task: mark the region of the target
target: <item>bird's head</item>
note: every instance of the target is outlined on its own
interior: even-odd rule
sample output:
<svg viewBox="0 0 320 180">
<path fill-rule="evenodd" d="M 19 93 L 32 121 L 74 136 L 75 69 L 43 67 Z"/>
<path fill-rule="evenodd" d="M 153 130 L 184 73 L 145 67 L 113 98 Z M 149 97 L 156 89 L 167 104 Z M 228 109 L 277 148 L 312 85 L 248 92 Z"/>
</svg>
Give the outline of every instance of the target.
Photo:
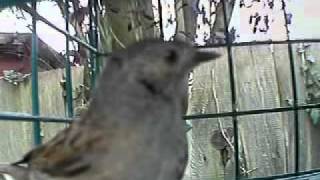
<svg viewBox="0 0 320 180">
<path fill-rule="evenodd" d="M 132 82 L 137 82 L 144 85 L 151 91 L 155 91 L 162 90 L 172 84 L 178 84 L 183 78 L 187 76 L 188 72 L 201 63 L 218 58 L 220 55 L 215 52 L 210 52 L 200 51 L 188 44 L 183 42 L 173 41 L 175 42 L 164 42 L 160 40 L 146 40 L 130 46 L 126 49 L 115 53 L 109 57 L 109 65 L 118 72 L 125 72 L 127 75 L 127 79 Z"/>
</svg>

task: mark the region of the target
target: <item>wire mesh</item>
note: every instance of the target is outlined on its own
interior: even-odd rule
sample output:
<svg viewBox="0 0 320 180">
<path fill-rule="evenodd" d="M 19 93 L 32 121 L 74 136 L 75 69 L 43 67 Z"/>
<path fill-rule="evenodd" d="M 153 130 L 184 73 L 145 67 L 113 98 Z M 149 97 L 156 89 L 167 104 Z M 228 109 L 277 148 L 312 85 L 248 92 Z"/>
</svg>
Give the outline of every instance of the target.
<svg viewBox="0 0 320 180">
<path fill-rule="evenodd" d="M 232 117 L 234 135 L 235 139 L 234 145 L 235 149 L 234 153 L 235 163 L 235 169 L 236 179 L 240 178 L 239 157 L 238 126 L 237 117 L 247 115 L 262 114 L 278 112 L 294 111 L 295 137 L 295 172 L 293 173 L 267 177 L 257 178 L 250 178 L 253 179 L 271 179 L 291 177 L 301 175 L 305 175 L 320 172 L 320 170 L 315 170 L 300 172 L 299 169 L 299 120 L 298 111 L 313 108 L 320 108 L 320 103 L 314 104 L 298 105 L 296 78 L 295 66 L 293 56 L 292 43 L 315 42 L 320 42 L 320 39 L 308 39 L 290 40 L 289 35 L 288 26 L 286 22 L 287 40 L 281 41 L 242 42 L 236 43 L 231 42 L 228 30 L 229 28 L 227 23 L 225 23 L 225 31 L 226 43 L 202 46 L 198 46 L 198 48 L 227 47 L 227 51 L 229 68 L 232 111 L 230 112 L 223 112 L 208 114 L 197 114 L 184 116 L 184 120 L 198 120 L 210 118 Z M 59 28 L 36 13 L 36 1 L 32 0 L 32 8 L 29 13 L 32 14 L 32 28 L 33 26 L 32 37 L 32 115 L 26 115 L 22 116 L 16 113 L 8 113 L 4 112 L 0 113 L 0 120 L 23 121 L 34 122 L 34 140 L 35 144 L 41 144 L 41 131 L 40 122 L 70 123 L 73 119 L 72 88 L 71 66 L 69 56 L 69 41 L 74 40 L 89 50 L 91 54 L 90 58 L 91 62 L 92 83 L 94 82 L 100 67 L 99 62 L 96 61 L 98 55 L 106 55 L 98 51 L 98 31 L 96 27 L 97 25 L 98 5 L 97 0 L 89 0 L 90 34 L 89 32 L 90 42 L 89 44 L 76 37 L 71 35 L 69 31 L 69 0 L 65 0 L 65 7 L 66 15 L 65 19 L 66 23 L 66 29 L 64 30 Z M 235 84 L 234 61 L 232 57 L 232 47 L 239 46 L 249 46 L 260 45 L 262 44 L 288 44 L 288 49 L 291 71 L 293 98 L 293 105 L 288 107 L 282 107 L 274 108 L 239 111 L 237 109 L 237 99 L 235 89 Z M 39 20 L 66 36 L 66 58 L 65 62 L 66 66 L 66 70 L 67 108 L 67 117 L 46 117 L 40 116 L 39 97 L 38 93 L 37 60 L 37 42 L 36 21 Z M 161 36 L 163 39 L 161 1 L 158 1 L 160 20 L 160 38 Z M 225 1 L 223 1 L 224 21 L 227 22 L 227 16 L 226 12 Z"/>
</svg>

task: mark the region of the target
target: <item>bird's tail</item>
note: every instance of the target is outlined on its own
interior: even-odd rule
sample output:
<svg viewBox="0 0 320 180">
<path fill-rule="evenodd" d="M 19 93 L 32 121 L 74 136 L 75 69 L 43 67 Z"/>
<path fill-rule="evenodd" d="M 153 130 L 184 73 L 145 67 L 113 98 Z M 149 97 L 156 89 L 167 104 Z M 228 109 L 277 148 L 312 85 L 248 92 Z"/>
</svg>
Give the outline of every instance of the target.
<svg viewBox="0 0 320 180">
<path fill-rule="evenodd" d="M 26 168 L 24 167 L 14 165 L 4 164 L 0 164 L 0 180 L 2 180 L 3 179 L 6 180 L 27 180 L 28 178 L 28 172 Z M 2 175 L 2 179 L 1 178 L 1 174 Z"/>
</svg>

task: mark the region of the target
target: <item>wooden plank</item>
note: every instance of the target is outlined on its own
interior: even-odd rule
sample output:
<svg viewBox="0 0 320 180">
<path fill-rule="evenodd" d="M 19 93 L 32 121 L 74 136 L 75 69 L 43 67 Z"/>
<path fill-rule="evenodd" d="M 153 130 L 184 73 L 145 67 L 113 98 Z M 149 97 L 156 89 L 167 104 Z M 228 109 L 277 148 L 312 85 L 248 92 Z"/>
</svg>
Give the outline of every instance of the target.
<svg viewBox="0 0 320 180">
<path fill-rule="evenodd" d="M 266 114 L 245 116 L 239 118 L 240 146 L 241 161 L 242 165 L 248 171 L 252 171 L 247 175 L 250 177 L 258 177 L 279 174 L 287 172 L 287 143 L 286 134 L 284 130 L 283 113 Z M 258 46 L 254 47 L 239 47 L 233 48 L 233 54 L 234 62 L 237 99 L 237 106 L 239 110 L 249 110 L 265 108 L 273 108 L 281 106 L 280 101 L 281 92 L 276 71 L 276 63 L 271 51 L 270 46 Z M 199 114 L 229 111 L 231 110 L 231 102 L 228 65 L 226 56 L 214 62 L 209 63 L 197 68 L 194 72 L 194 81 L 191 93 L 188 114 Z M 218 150 L 214 149 L 210 143 L 210 138 L 215 130 L 219 129 L 218 120 L 196 120 L 191 122 L 193 128 L 188 134 L 189 138 L 190 162 L 184 179 L 194 179 L 200 177 L 207 179 L 229 179 L 233 177 L 234 169 L 233 159 L 228 166 L 223 167 L 221 161 L 222 157 Z M 229 118 L 228 122 L 222 122 L 224 127 L 233 127 Z M 202 161 L 204 156 L 207 162 Z M 226 50 L 222 53 L 226 54 Z"/>
<path fill-rule="evenodd" d="M 231 99 L 229 83 L 227 56 L 223 56 L 215 61 L 206 63 L 195 69 L 193 73 L 193 84 L 190 92 L 189 101 L 188 114 L 199 114 L 221 112 L 231 111 Z M 188 132 L 189 150 L 189 163 L 185 175 L 184 180 L 195 179 L 224 179 L 224 168 L 222 164 L 220 151 L 215 148 L 210 142 L 213 134 L 217 130 L 219 130 L 219 121 L 224 128 L 232 127 L 230 118 L 221 118 L 219 119 L 206 119 L 190 121 L 188 122 L 192 125 L 192 129 Z M 226 49 L 216 49 L 214 50 L 226 55 Z"/>
<path fill-rule="evenodd" d="M 286 165 L 285 164 L 286 160 L 285 135 L 283 132 L 283 125 L 281 117 L 281 113 L 270 113 L 266 114 L 245 116 L 239 117 L 239 128 L 241 135 L 241 142 L 244 149 L 244 158 L 247 170 L 253 170 L 249 175 L 249 177 L 255 177 L 266 176 L 284 173 Z M 235 70 L 237 97 L 238 98 L 237 105 L 240 110 L 248 110 L 280 107 L 279 90 L 275 69 L 275 63 L 270 50 L 270 46 L 264 45 L 265 46 L 243 47 L 235 47 L 233 53 L 235 60 Z"/>
<path fill-rule="evenodd" d="M 65 103 L 63 95 L 65 93 L 60 85 L 60 81 L 63 79 L 64 69 L 58 69 L 51 71 L 43 72 L 39 79 L 40 83 L 39 84 L 39 88 L 41 115 L 45 116 L 64 117 L 66 116 L 65 111 Z M 60 123 L 41 123 L 42 131 L 43 138 L 44 142 L 52 138 L 57 132 L 57 131 L 61 130 L 66 127 L 66 124 Z M 72 68 L 72 75 L 73 89 L 77 88 L 83 80 L 83 68 Z M 48 79 L 51 83 L 47 83 Z"/>
<path fill-rule="evenodd" d="M 31 122 L 22 122 L 2 121 L 1 119 L 0 124 L 1 139 L 0 144 L 0 162 L 11 162 L 16 160 L 33 147 L 33 130 Z M 59 84 L 65 69 L 57 69 L 52 71 L 42 72 L 39 73 L 39 84 L 40 106 L 41 115 L 48 116 L 57 116 L 61 117 L 64 116 L 64 105 L 61 86 Z M 24 113 L 31 113 L 31 81 L 27 80 L 16 86 L 0 79 L 0 111 L 6 111 Z M 62 123 L 48 123 L 50 124 L 41 123 L 43 139 L 46 141 L 51 138 L 60 130 L 66 126 Z M 83 76 L 83 67 L 72 68 L 74 88 L 82 82 Z"/>
</svg>

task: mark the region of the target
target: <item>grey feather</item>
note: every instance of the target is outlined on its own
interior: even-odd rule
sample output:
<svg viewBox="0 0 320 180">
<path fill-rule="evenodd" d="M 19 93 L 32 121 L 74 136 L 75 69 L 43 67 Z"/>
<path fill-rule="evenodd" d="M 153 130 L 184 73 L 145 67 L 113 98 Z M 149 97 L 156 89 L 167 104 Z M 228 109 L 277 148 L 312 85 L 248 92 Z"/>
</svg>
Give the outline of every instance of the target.
<svg viewBox="0 0 320 180">
<path fill-rule="evenodd" d="M 186 43 L 178 42 L 163 42 L 159 40 L 150 40 L 134 44 L 126 49 L 113 53 L 107 60 L 106 66 L 98 81 L 98 85 L 92 95 L 92 100 L 87 111 L 76 121 L 66 129 L 59 133 L 51 140 L 26 154 L 23 159 L 12 165 L 0 167 L 0 172 L 12 174 L 18 180 L 129 180 L 178 180 L 182 178 L 187 161 L 187 142 L 185 132 L 185 122 L 181 119 L 187 108 L 183 107 L 188 95 L 186 78 L 189 71 L 202 62 L 217 58 L 217 53 L 200 52 Z M 20 167 L 23 163 L 27 167 Z"/>
</svg>

